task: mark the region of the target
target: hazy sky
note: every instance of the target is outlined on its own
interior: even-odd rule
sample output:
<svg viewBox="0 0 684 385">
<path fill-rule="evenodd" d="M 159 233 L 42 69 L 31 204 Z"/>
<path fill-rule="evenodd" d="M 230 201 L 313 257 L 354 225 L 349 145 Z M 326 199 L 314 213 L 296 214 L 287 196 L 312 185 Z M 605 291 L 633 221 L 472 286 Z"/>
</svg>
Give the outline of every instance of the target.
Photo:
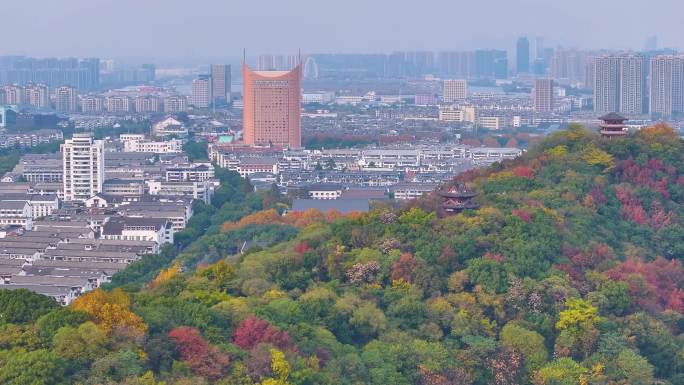
<svg viewBox="0 0 684 385">
<path fill-rule="evenodd" d="M 389 52 L 393 50 L 452 50 L 482 47 L 510 49 L 519 35 L 544 36 L 547 46 L 594 48 L 641 49 L 647 36 L 658 35 L 660 47 L 684 47 L 684 0 L 345 0 L 36 0 L 3 0 L 3 38 L 0 44 L 0 54 L 22 54 L 34 56 L 96 56 L 134 62 L 153 62 L 164 65 L 197 64 L 213 61 L 238 61 L 245 47 L 250 57 L 262 53 L 296 53 L 299 47 L 306 53 L 325 52 Z"/>
</svg>

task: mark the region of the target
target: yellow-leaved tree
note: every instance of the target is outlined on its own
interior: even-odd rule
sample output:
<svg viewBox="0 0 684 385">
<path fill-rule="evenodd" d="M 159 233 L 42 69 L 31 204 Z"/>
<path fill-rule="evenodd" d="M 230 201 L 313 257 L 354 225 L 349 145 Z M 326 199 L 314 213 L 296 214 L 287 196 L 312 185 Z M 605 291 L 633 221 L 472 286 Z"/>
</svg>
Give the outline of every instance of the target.
<svg viewBox="0 0 684 385">
<path fill-rule="evenodd" d="M 181 267 L 179 262 L 177 262 L 168 268 L 161 270 L 158 274 L 150 283 L 150 287 L 154 288 L 170 280 L 181 273 Z"/>
<path fill-rule="evenodd" d="M 90 319 L 109 335 L 115 332 L 125 335 L 133 339 L 138 339 L 144 336 L 147 330 L 147 326 L 144 322 L 142 318 L 130 311 L 130 300 L 127 294 L 120 289 L 116 289 L 111 292 L 106 292 L 101 289 L 97 289 L 75 300 L 71 306 L 73 310 L 82 312 L 88 315 Z"/>
<path fill-rule="evenodd" d="M 271 369 L 275 377 L 263 380 L 260 385 L 289 385 L 290 383 L 288 380 L 291 369 L 289 362 L 287 361 L 283 352 L 277 349 L 270 349 L 271 357 Z"/>
</svg>

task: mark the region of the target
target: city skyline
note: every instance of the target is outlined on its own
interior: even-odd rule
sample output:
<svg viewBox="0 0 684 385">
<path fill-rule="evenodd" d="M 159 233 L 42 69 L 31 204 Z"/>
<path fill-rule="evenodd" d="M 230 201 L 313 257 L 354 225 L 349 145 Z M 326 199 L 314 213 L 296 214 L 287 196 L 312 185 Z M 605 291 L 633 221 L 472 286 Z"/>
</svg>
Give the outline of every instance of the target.
<svg viewBox="0 0 684 385">
<path fill-rule="evenodd" d="M 61 56 L 90 56 L 111 57 L 120 61 L 155 62 L 164 65 L 195 65 L 207 62 L 238 63 L 244 47 L 254 54 L 273 52 L 296 52 L 299 48 L 306 52 L 388 52 L 394 50 L 453 50 L 483 48 L 496 48 L 514 51 L 518 36 L 528 36 L 532 43 L 537 36 L 544 37 L 545 46 L 590 49 L 640 49 L 647 45 L 651 36 L 658 36 L 658 46 L 676 48 L 684 46 L 684 38 L 677 31 L 677 9 L 683 7 L 672 0 L 661 0 L 648 2 L 610 0 L 599 3 L 582 0 L 568 4 L 533 0 L 512 3 L 508 2 L 455 4 L 442 0 L 429 0 L 417 9 L 405 7 L 384 0 L 366 4 L 359 0 L 322 5 L 296 6 L 270 1 L 259 7 L 253 7 L 246 3 L 227 4 L 210 0 L 201 1 L 194 7 L 178 7 L 172 2 L 149 1 L 142 4 L 128 0 L 96 5 L 80 0 L 71 1 L 69 5 L 31 0 L 7 4 L 5 14 L 15 15 L 4 22 L 7 28 L 25 31 L 20 20 L 32 19 L 36 27 L 5 43 L 1 55 L 16 54 L 40 57 Z M 260 19 L 268 20 L 270 27 L 245 36 L 238 33 Z M 145 37 L 158 33 L 159 28 L 164 28 L 164 40 Z M 378 17 L 391 8 L 395 18 Z M 33 12 L 39 4 L 48 10 L 37 14 Z M 465 13 L 474 17 L 452 18 Z M 79 23 L 62 23 L 71 18 Z M 93 34 L 83 34 L 87 30 L 98 30 Z M 485 19 L 489 28 L 480 28 Z M 673 12 L 661 13 L 667 6 Z"/>
</svg>

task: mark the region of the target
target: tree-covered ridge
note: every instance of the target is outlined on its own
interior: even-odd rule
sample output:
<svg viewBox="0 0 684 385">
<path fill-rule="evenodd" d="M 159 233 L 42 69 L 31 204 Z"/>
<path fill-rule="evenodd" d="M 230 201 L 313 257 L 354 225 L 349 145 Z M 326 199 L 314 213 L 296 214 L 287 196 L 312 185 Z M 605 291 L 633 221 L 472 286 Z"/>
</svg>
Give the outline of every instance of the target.
<svg viewBox="0 0 684 385">
<path fill-rule="evenodd" d="M 619 140 L 605 141 L 577 126 L 552 135 L 520 159 L 462 175 L 458 179 L 477 192 L 481 209 L 447 217 L 440 210 L 436 194 L 399 209 L 380 207 L 367 214 L 342 217 L 309 214 L 284 220 L 271 211 L 275 197 L 249 194 L 235 188 L 206 211 L 183 241 L 190 246 L 165 258 L 176 261 L 162 270 L 146 269 L 121 283 L 147 281 L 143 287 L 129 285 L 109 292 L 96 291 L 79 299 L 70 308 L 56 308 L 32 295 L 0 294 L 0 316 L 24 306 L 36 309 L 0 321 L 0 384 L 350 384 L 483 384 L 573 385 L 578 384 L 684 384 L 684 269 L 680 263 L 684 255 L 684 144 L 669 128 L 657 126 Z M 265 235 L 269 241 L 240 255 L 230 250 L 237 240 Z"/>
</svg>

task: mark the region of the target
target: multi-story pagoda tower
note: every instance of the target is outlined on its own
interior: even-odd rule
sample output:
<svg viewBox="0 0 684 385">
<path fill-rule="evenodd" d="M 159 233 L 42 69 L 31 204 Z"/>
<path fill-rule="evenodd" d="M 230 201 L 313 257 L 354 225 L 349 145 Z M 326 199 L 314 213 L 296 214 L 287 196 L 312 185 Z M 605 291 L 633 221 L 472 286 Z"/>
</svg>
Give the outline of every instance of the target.
<svg viewBox="0 0 684 385">
<path fill-rule="evenodd" d="M 606 139 L 619 138 L 626 136 L 627 134 L 625 121 L 628 119 L 616 113 L 612 112 L 599 118 L 601 120 L 600 127 L 600 133 L 602 137 Z"/>
<path fill-rule="evenodd" d="M 464 210 L 471 210 L 478 209 L 479 205 L 471 200 L 477 196 L 478 193 L 468 190 L 464 183 L 460 185 L 456 185 L 447 191 L 439 191 L 438 194 L 443 200 L 442 207 L 445 212 L 449 214 L 455 214 L 463 211 Z"/>
</svg>

